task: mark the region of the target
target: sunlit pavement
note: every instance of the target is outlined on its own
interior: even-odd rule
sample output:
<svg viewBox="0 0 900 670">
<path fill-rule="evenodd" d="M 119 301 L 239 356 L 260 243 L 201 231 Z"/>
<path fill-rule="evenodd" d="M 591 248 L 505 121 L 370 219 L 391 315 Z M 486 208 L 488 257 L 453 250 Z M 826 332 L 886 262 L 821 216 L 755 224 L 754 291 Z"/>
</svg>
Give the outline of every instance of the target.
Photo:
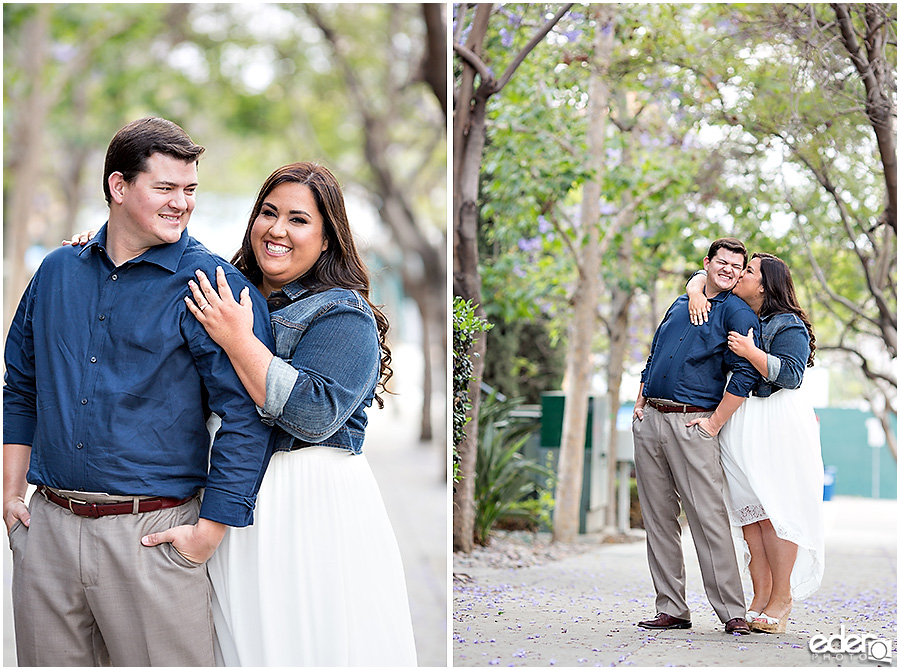
<svg viewBox="0 0 900 670">
<path fill-rule="evenodd" d="M 897 502 L 839 496 L 826 503 L 826 568 L 822 588 L 808 599 L 796 602 L 785 635 L 727 636 L 704 595 L 695 551 L 688 532 L 684 537 L 688 599 L 692 612 L 693 629 L 653 632 L 637 628 L 636 621 L 654 617 L 654 598 L 643 540 L 625 544 L 598 544 L 596 549 L 549 564 L 519 569 L 466 568 L 467 580 L 454 585 L 452 658 L 454 666 L 548 666 L 583 667 L 619 665 L 649 667 L 676 666 L 875 666 L 896 664 L 897 566 Z M 886 640 L 891 644 L 890 661 L 861 660 L 857 654 L 834 655 L 810 652 L 810 639 L 821 634 L 834 651 L 852 642 L 851 636 L 871 635 L 874 655 L 883 660 L 885 648 L 873 639 Z"/>
<path fill-rule="evenodd" d="M 395 345 L 393 366 L 398 375 L 395 389 L 399 395 L 387 398 L 385 410 L 369 409 L 370 423 L 364 448 L 379 485 L 400 546 L 408 585 L 419 666 L 443 667 L 447 665 L 448 626 L 447 621 L 448 533 L 448 489 L 445 478 L 446 458 L 442 447 L 418 442 L 420 393 L 416 382 L 417 352 Z M 4 542 L 3 558 L 4 576 L 3 603 L 3 663 L 5 667 L 16 666 L 10 590 L 11 558 L 8 543 Z M 435 433 L 445 435 L 444 397 L 435 398 L 433 414 L 436 418 Z"/>
<path fill-rule="evenodd" d="M 415 411 L 418 405 L 407 397 L 395 397 L 387 401 L 384 410 L 371 410 L 365 448 L 369 462 L 375 474 L 400 546 L 409 592 L 419 667 L 446 667 L 448 662 L 448 575 L 450 558 L 448 524 L 448 488 L 446 482 L 446 455 L 442 447 L 418 443 L 418 416 Z M 436 404 L 432 415 L 441 417 L 437 430 L 444 432 L 443 395 Z"/>
</svg>

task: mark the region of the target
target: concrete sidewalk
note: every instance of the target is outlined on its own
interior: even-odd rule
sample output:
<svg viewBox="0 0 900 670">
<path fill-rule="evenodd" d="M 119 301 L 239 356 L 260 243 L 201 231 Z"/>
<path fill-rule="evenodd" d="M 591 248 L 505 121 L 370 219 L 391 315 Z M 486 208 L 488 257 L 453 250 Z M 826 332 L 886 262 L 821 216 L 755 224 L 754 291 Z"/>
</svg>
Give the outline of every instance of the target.
<svg viewBox="0 0 900 670">
<path fill-rule="evenodd" d="M 450 553 L 448 516 L 449 498 L 446 476 L 447 456 L 443 449 L 431 444 L 423 444 L 418 441 L 418 405 L 408 398 L 387 398 L 384 410 L 370 410 L 365 447 L 367 458 L 375 475 L 398 541 L 404 565 L 418 657 L 419 667 L 446 667 L 448 663 L 448 584 Z M 435 434 L 442 435 L 446 433 L 443 418 L 446 413 L 443 396 L 432 413 L 436 417 Z"/>
<path fill-rule="evenodd" d="M 808 599 L 796 602 L 785 635 L 727 636 L 703 593 L 696 553 L 688 533 L 684 537 L 688 603 L 692 610 L 693 629 L 653 632 L 636 627 L 636 622 L 656 614 L 644 540 L 623 544 L 597 544 L 595 549 L 551 563 L 518 569 L 465 568 L 468 579 L 454 583 L 453 666 L 556 666 L 579 667 L 620 665 L 650 667 L 673 666 L 762 666 L 859 665 L 872 667 L 897 663 L 897 501 L 839 497 L 826 503 L 826 568 L 822 588 Z M 890 661 L 878 663 L 845 653 L 842 658 L 810 652 L 809 643 L 813 635 L 845 636 L 870 634 L 891 642 Z M 831 644 L 838 650 L 841 641 L 836 636 Z"/>
</svg>

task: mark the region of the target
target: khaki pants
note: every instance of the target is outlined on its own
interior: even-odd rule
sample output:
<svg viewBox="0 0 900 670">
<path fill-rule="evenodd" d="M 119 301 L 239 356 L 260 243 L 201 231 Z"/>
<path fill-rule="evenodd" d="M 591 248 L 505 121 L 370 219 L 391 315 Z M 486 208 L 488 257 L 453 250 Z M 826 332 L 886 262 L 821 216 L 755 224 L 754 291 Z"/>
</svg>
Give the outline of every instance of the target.
<svg viewBox="0 0 900 670">
<path fill-rule="evenodd" d="M 79 517 L 35 494 L 30 503 L 31 520 L 28 528 L 18 522 L 11 530 L 9 541 L 13 554 L 12 592 L 18 661 L 19 666 L 215 666 L 210 587 L 206 566 L 186 560 L 169 544 L 145 548 L 139 541 L 144 534 L 198 521 L 200 503 L 197 498 L 179 507 L 138 514 L 113 515 L 99 518 Z"/>
<path fill-rule="evenodd" d="M 688 420 L 708 416 L 712 413 L 662 413 L 646 405 L 643 421 L 633 420 L 633 430 L 637 486 L 647 538 L 648 563 L 657 595 L 656 610 L 685 620 L 691 617 L 685 598 L 685 574 L 678 506 L 684 508 L 697 553 L 706 595 L 722 623 L 746 614 L 743 592 L 725 501 L 725 480 L 721 463 L 718 437 L 710 437 L 696 426 L 686 427 Z"/>
</svg>

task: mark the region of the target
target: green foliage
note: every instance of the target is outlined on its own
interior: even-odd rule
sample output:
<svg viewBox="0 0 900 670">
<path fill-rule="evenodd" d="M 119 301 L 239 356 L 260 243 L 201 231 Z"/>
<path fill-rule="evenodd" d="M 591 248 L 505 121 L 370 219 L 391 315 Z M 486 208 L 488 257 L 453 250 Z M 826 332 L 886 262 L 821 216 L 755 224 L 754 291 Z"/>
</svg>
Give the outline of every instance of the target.
<svg viewBox="0 0 900 670">
<path fill-rule="evenodd" d="M 537 522 L 549 523 L 553 503 L 552 492 L 555 486 L 555 474 L 553 470 L 523 456 L 519 451 L 539 426 L 538 421 L 515 418 L 514 413 L 522 399 L 500 401 L 493 393 L 481 402 L 479 418 L 479 430 L 475 488 L 475 541 L 483 546 L 489 543 L 491 530 L 499 519 L 506 517 L 524 518 Z"/>
<path fill-rule="evenodd" d="M 634 293 L 634 345 L 625 367 L 641 366 L 655 323 L 650 323 L 683 288 L 685 277 L 697 267 L 711 240 L 727 234 L 741 238 L 750 250 L 776 253 L 790 265 L 804 307 L 811 315 L 820 340 L 890 357 L 876 325 L 883 319 L 864 271 L 886 254 L 888 277 L 881 296 L 896 313 L 896 243 L 887 227 L 876 225 L 885 203 L 884 171 L 865 108 L 866 92 L 835 32 L 833 7 L 826 5 L 637 3 L 617 5 L 616 38 L 609 74 L 612 122 L 607 123 L 602 175 L 601 236 L 620 209 L 660 179 L 671 178 L 671 185 L 639 208 L 632 223 L 613 237 L 600 267 L 603 286 Z M 488 136 L 481 177 L 479 241 L 486 313 L 498 324 L 532 323 L 563 343 L 576 271 L 573 254 L 579 250 L 583 229 L 578 217 L 584 182 L 595 177 L 584 170 L 587 86 L 593 24 L 574 10 L 529 54 L 505 88 L 489 101 Z M 498 76 L 539 22 L 526 6 L 507 4 L 492 15 L 483 59 Z M 528 341 L 519 350 L 512 327 L 497 332 L 510 340 L 488 348 L 486 367 L 497 384 L 505 369 L 530 369 L 516 360 Z M 883 65 L 894 73 L 896 60 L 896 6 L 885 6 L 888 35 Z M 862 318 L 824 292 L 814 274 L 810 256 L 814 257 L 833 291 L 865 312 Z M 843 220 L 830 193 L 815 176 L 823 173 L 837 190 L 848 216 Z M 861 31 L 862 5 L 851 5 L 851 15 Z M 604 319 L 610 303 L 601 300 L 599 318 Z M 596 345 L 601 356 L 606 344 L 599 336 Z M 889 93 L 896 106 L 896 88 Z"/>
<path fill-rule="evenodd" d="M 331 167 L 346 186 L 356 184 L 375 192 L 364 152 L 363 124 L 358 112 L 366 105 L 390 116 L 381 140 L 389 150 L 396 181 L 407 185 L 413 212 L 439 229 L 446 230 L 446 123 L 438 103 L 413 71 L 421 62 L 425 31 L 420 7 L 414 4 L 318 5 L 317 10 L 336 33 L 365 97 L 364 103 L 353 96 L 324 36 L 311 19 L 308 5 L 271 3 L 65 4 L 4 4 L 4 163 L 7 168 L 16 161 L 16 131 L 29 91 L 39 88 L 50 106 L 44 138 L 46 189 L 52 205 L 64 197 L 57 182 L 79 194 L 80 184 L 68 185 L 76 144 L 86 145 L 92 165 L 102 164 L 102 155 L 112 134 L 125 123 L 143 115 L 160 115 L 176 121 L 207 149 L 202 164 L 202 191 L 252 195 L 265 176 L 279 165 L 299 160 L 315 160 Z M 35 42 L 29 29 L 42 12 L 46 12 L 46 42 Z M 96 201 L 102 197 L 96 172 L 83 171 L 90 185 L 84 194 Z M 36 78 L 29 75 L 25 62 L 44 64 Z"/>
<path fill-rule="evenodd" d="M 499 316 L 492 317 L 493 327 L 487 336 L 487 346 L 483 376 L 484 382 L 507 397 L 522 397 L 525 403 L 539 404 L 542 391 L 560 387 L 565 367 L 564 348 L 551 342 L 548 323 L 543 318 L 530 321 L 521 318 L 508 321 Z"/>
<path fill-rule="evenodd" d="M 471 406 L 468 395 L 468 388 L 472 378 L 472 362 L 468 354 L 477 334 L 488 330 L 493 326 L 477 315 L 471 302 L 456 296 L 453 303 L 453 457 L 454 461 L 453 474 L 454 481 L 458 481 L 459 461 L 456 448 L 466 438 L 465 427 L 469 420 L 467 414 Z"/>
</svg>

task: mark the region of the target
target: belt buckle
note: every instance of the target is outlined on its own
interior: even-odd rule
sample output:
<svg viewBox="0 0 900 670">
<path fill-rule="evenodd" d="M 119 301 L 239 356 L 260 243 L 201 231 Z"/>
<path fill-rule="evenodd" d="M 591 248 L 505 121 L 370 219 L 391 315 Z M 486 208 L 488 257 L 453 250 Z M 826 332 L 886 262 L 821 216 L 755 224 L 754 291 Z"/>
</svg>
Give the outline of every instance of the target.
<svg viewBox="0 0 900 670">
<path fill-rule="evenodd" d="M 97 503 L 90 503 L 87 501 L 78 500 L 68 496 L 61 496 L 67 501 L 69 510 L 74 514 L 80 516 L 90 516 L 98 519 L 100 515 L 97 507 Z M 75 511 L 72 504 L 76 504 L 91 509 L 89 514 L 80 513 Z"/>
</svg>

